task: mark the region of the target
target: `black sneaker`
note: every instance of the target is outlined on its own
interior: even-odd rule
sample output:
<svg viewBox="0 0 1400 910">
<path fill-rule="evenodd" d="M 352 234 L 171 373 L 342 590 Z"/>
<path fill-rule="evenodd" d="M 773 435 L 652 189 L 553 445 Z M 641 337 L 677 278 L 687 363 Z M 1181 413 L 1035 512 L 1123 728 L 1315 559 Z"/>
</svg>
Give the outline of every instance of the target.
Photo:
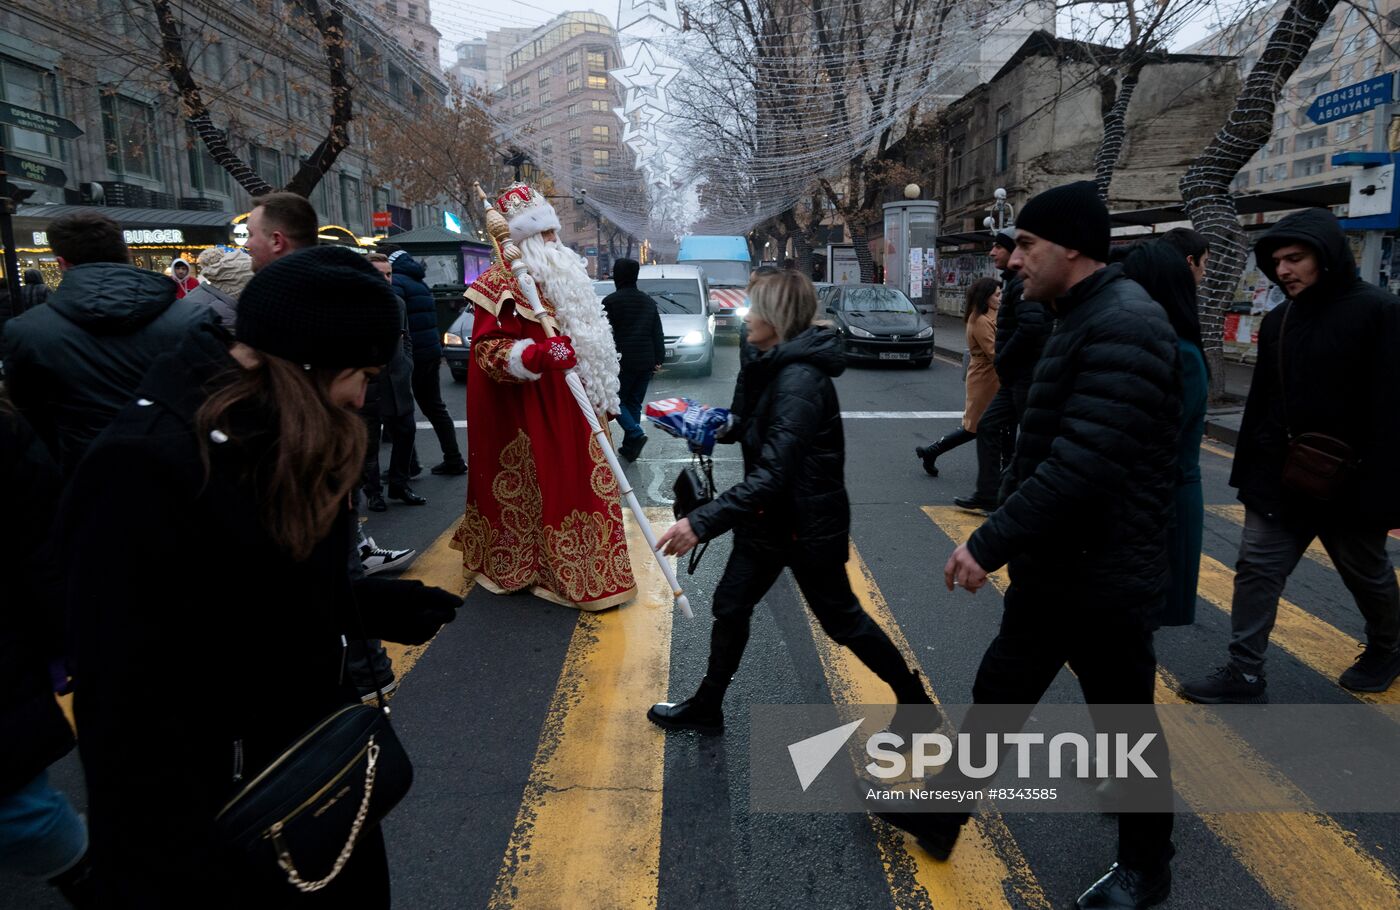
<svg viewBox="0 0 1400 910">
<path fill-rule="evenodd" d="M 433 475 L 444 476 L 442 475 L 453 476 L 462 475 L 467 473 L 468 467 L 465 461 L 459 456 L 454 459 L 449 459 L 429 469 Z"/>
<path fill-rule="evenodd" d="M 1151 874 L 1115 863 L 1106 874 L 1079 897 L 1075 906 L 1081 910 L 1139 910 L 1160 904 L 1169 897 L 1171 889 L 1170 867 L 1165 865 Z"/>
<path fill-rule="evenodd" d="M 953 501 L 955 506 L 969 512 L 984 515 L 988 515 L 996 509 L 996 503 L 971 497 L 955 497 Z"/>
<path fill-rule="evenodd" d="M 372 538 L 367 538 L 359 549 L 363 572 L 367 576 L 383 571 L 404 567 L 416 554 L 416 550 L 412 548 L 396 550 L 379 547 Z"/>
<path fill-rule="evenodd" d="M 1238 704 L 1266 704 L 1268 701 L 1265 678 L 1260 674 L 1252 681 L 1246 679 L 1244 674 L 1232 664 L 1227 664 L 1206 677 L 1184 683 L 1180 687 L 1180 694 L 1186 699 L 1196 703 L 1209 704 L 1233 703 Z"/>
<path fill-rule="evenodd" d="M 391 672 L 386 682 L 381 678 L 381 685 L 377 688 L 357 684 L 357 688 L 362 704 L 373 704 L 377 702 L 381 693 L 387 701 L 397 688 L 399 681 Z"/>
<path fill-rule="evenodd" d="M 1382 692 L 1387 690 L 1400 675 L 1400 648 L 1392 650 L 1383 650 L 1368 643 L 1354 664 L 1340 675 L 1339 684 L 1348 690 L 1362 692 Z"/>
</svg>

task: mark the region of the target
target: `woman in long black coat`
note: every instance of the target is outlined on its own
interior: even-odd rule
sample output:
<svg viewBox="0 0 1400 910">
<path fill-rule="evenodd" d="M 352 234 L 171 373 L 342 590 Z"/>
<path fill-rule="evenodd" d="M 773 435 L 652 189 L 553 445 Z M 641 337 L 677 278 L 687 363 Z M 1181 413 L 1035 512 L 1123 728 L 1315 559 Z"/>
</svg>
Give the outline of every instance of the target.
<svg viewBox="0 0 1400 910">
<path fill-rule="evenodd" d="M 302 895 L 274 868 L 246 868 L 216 845 L 211 824 L 226 801 L 329 712 L 359 699 L 344 672 L 345 644 L 354 637 L 421 643 L 452 617 L 462 598 L 417 582 L 368 578 L 350 585 L 348 495 L 360 477 L 366 434 L 356 413 L 368 382 L 399 343 L 399 314 L 391 289 L 361 257 L 345 249 L 321 246 L 296 253 L 261 269 L 240 298 L 236 344 L 218 328 L 202 327 L 175 352 L 157 362 L 131 403 L 89 451 L 65 495 L 62 535 L 76 652 L 76 717 L 89 794 L 94 872 L 103 907 L 389 907 L 389 880 L 382 837 L 377 829 L 362 836 L 343 871 L 322 891 Z"/>
<path fill-rule="evenodd" d="M 850 506 L 844 484 L 844 436 L 833 378 L 845 370 L 840 338 L 832 329 L 812 326 L 817 306 L 812 282 L 794 271 L 758 277 L 750 286 L 747 343 L 733 407 L 736 422 L 722 441 L 740 442 L 745 464 L 744 480 L 670 527 L 658 542 L 667 554 L 684 554 L 698 544 L 734 530 L 734 547 L 713 601 L 714 622 L 707 672 L 695 696 L 682 702 L 655 704 L 647 717 L 666 729 L 690 729 L 713 736 L 723 731 L 722 699 L 745 650 L 753 610 L 787 566 L 824 631 L 836 642 L 846 646 L 892 688 L 900 705 L 932 704 L 916 672 L 912 672 L 884 631 L 862 610 L 851 589 L 845 567 L 849 551 Z M 908 711 L 891 725 L 902 731 L 919 721 Z"/>
</svg>

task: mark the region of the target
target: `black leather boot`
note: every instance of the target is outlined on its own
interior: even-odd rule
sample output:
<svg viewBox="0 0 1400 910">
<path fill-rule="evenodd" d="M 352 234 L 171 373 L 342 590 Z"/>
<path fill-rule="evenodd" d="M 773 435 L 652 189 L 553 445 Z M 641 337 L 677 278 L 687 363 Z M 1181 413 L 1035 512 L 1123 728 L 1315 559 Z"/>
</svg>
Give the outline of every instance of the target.
<svg viewBox="0 0 1400 910">
<path fill-rule="evenodd" d="M 1093 910 L 1098 907 L 1104 910 L 1139 910 L 1162 903 L 1170 895 L 1171 887 L 1170 867 L 1166 865 L 1150 872 L 1138 870 L 1115 863 L 1104 876 L 1078 898 L 1076 905 L 1081 910 Z"/>
<path fill-rule="evenodd" d="M 926 473 L 934 477 L 939 476 L 939 470 L 936 464 L 936 459 L 945 450 L 943 446 L 947 437 L 943 437 L 926 447 L 916 447 L 916 454 L 921 460 Z"/>
<path fill-rule="evenodd" d="M 723 733 L 722 701 L 725 688 L 705 678 L 695 695 L 679 703 L 657 703 L 649 709 L 647 715 L 652 722 L 668 730 L 694 730 L 703 735 L 714 736 Z"/>
</svg>

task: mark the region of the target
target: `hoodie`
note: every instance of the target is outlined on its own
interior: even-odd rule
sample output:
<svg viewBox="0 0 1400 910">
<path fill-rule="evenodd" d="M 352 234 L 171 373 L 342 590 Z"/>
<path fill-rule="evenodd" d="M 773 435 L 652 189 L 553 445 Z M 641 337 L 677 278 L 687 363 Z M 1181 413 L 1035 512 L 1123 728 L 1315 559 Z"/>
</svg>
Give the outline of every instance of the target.
<svg viewBox="0 0 1400 910">
<path fill-rule="evenodd" d="M 1261 273 L 1278 285 L 1273 254 L 1286 245 L 1301 244 L 1316 252 L 1321 273 L 1319 280 L 1270 312 L 1260 325 L 1258 358 L 1246 405 L 1230 481 L 1246 506 L 1275 519 L 1338 520 L 1380 529 L 1400 527 L 1400 481 L 1393 467 L 1400 456 L 1400 367 L 1393 353 L 1400 348 L 1400 298 L 1358 279 L 1353 257 L 1337 219 L 1326 209 L 1309 209 L 1286 216 L 1256 242 L 1255 254 Z M 1326 506 L 1300 497 L 1282 487 L 1282 470 L 1289 439 L 1304 432 L 1321 433 L 1350 443 L 1359 458 L 1351 483 L 1338 500 Z"/>
<path fill-rule="evenodd" d="M 12 400 L 55 455 L 65 474 L 71 473 L 88 446 L 130 399 L 148 368 L 158 356 L 175 348 L 192 328 L 213 318 L 209 309 L 176 302 L 176 285 L 166 276 L 122 263 L 89 263 L 67 269 L 62 284 L 50 293 L 48 303 L 7 322 L 0 345 Z"/>
<path fill-rule="evenodd" d="M 764 353 L 751 352 L 742 367 L 735 398 L 736 424 L 725 439 L 741 443 L 746 471 L 742 481 L 688 516 L 694 532 L 705 541 L 734 529 L 737 545 L 782 552 L 797 547 L 813 559 L 846 562 L 850 517 L 849 503 L 844 484 L 844 438 L 839 403 L 833 381 L 846 367 L 839 334 L 828 327 L 813 327 Z"/>
</svg>

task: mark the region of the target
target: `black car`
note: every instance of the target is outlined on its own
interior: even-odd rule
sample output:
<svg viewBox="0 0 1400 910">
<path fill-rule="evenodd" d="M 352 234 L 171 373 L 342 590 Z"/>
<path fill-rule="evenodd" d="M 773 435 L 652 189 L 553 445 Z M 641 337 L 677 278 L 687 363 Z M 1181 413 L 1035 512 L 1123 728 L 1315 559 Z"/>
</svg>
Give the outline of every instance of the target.
<svg viewBox="0 0 1400 910">
<path fill-rule="evenodd" d="M 907 296 L 899 290 L 881 285 L 830 285 L 818 289 L 818 302 L 825 315 L 842 334 L 845 356 L 852 361 L 884 361 L 912 363 L 915 367 L 926 368 L 932 363 L 934 350 L 934 329 L 916 309 Z"/>
</svg>

